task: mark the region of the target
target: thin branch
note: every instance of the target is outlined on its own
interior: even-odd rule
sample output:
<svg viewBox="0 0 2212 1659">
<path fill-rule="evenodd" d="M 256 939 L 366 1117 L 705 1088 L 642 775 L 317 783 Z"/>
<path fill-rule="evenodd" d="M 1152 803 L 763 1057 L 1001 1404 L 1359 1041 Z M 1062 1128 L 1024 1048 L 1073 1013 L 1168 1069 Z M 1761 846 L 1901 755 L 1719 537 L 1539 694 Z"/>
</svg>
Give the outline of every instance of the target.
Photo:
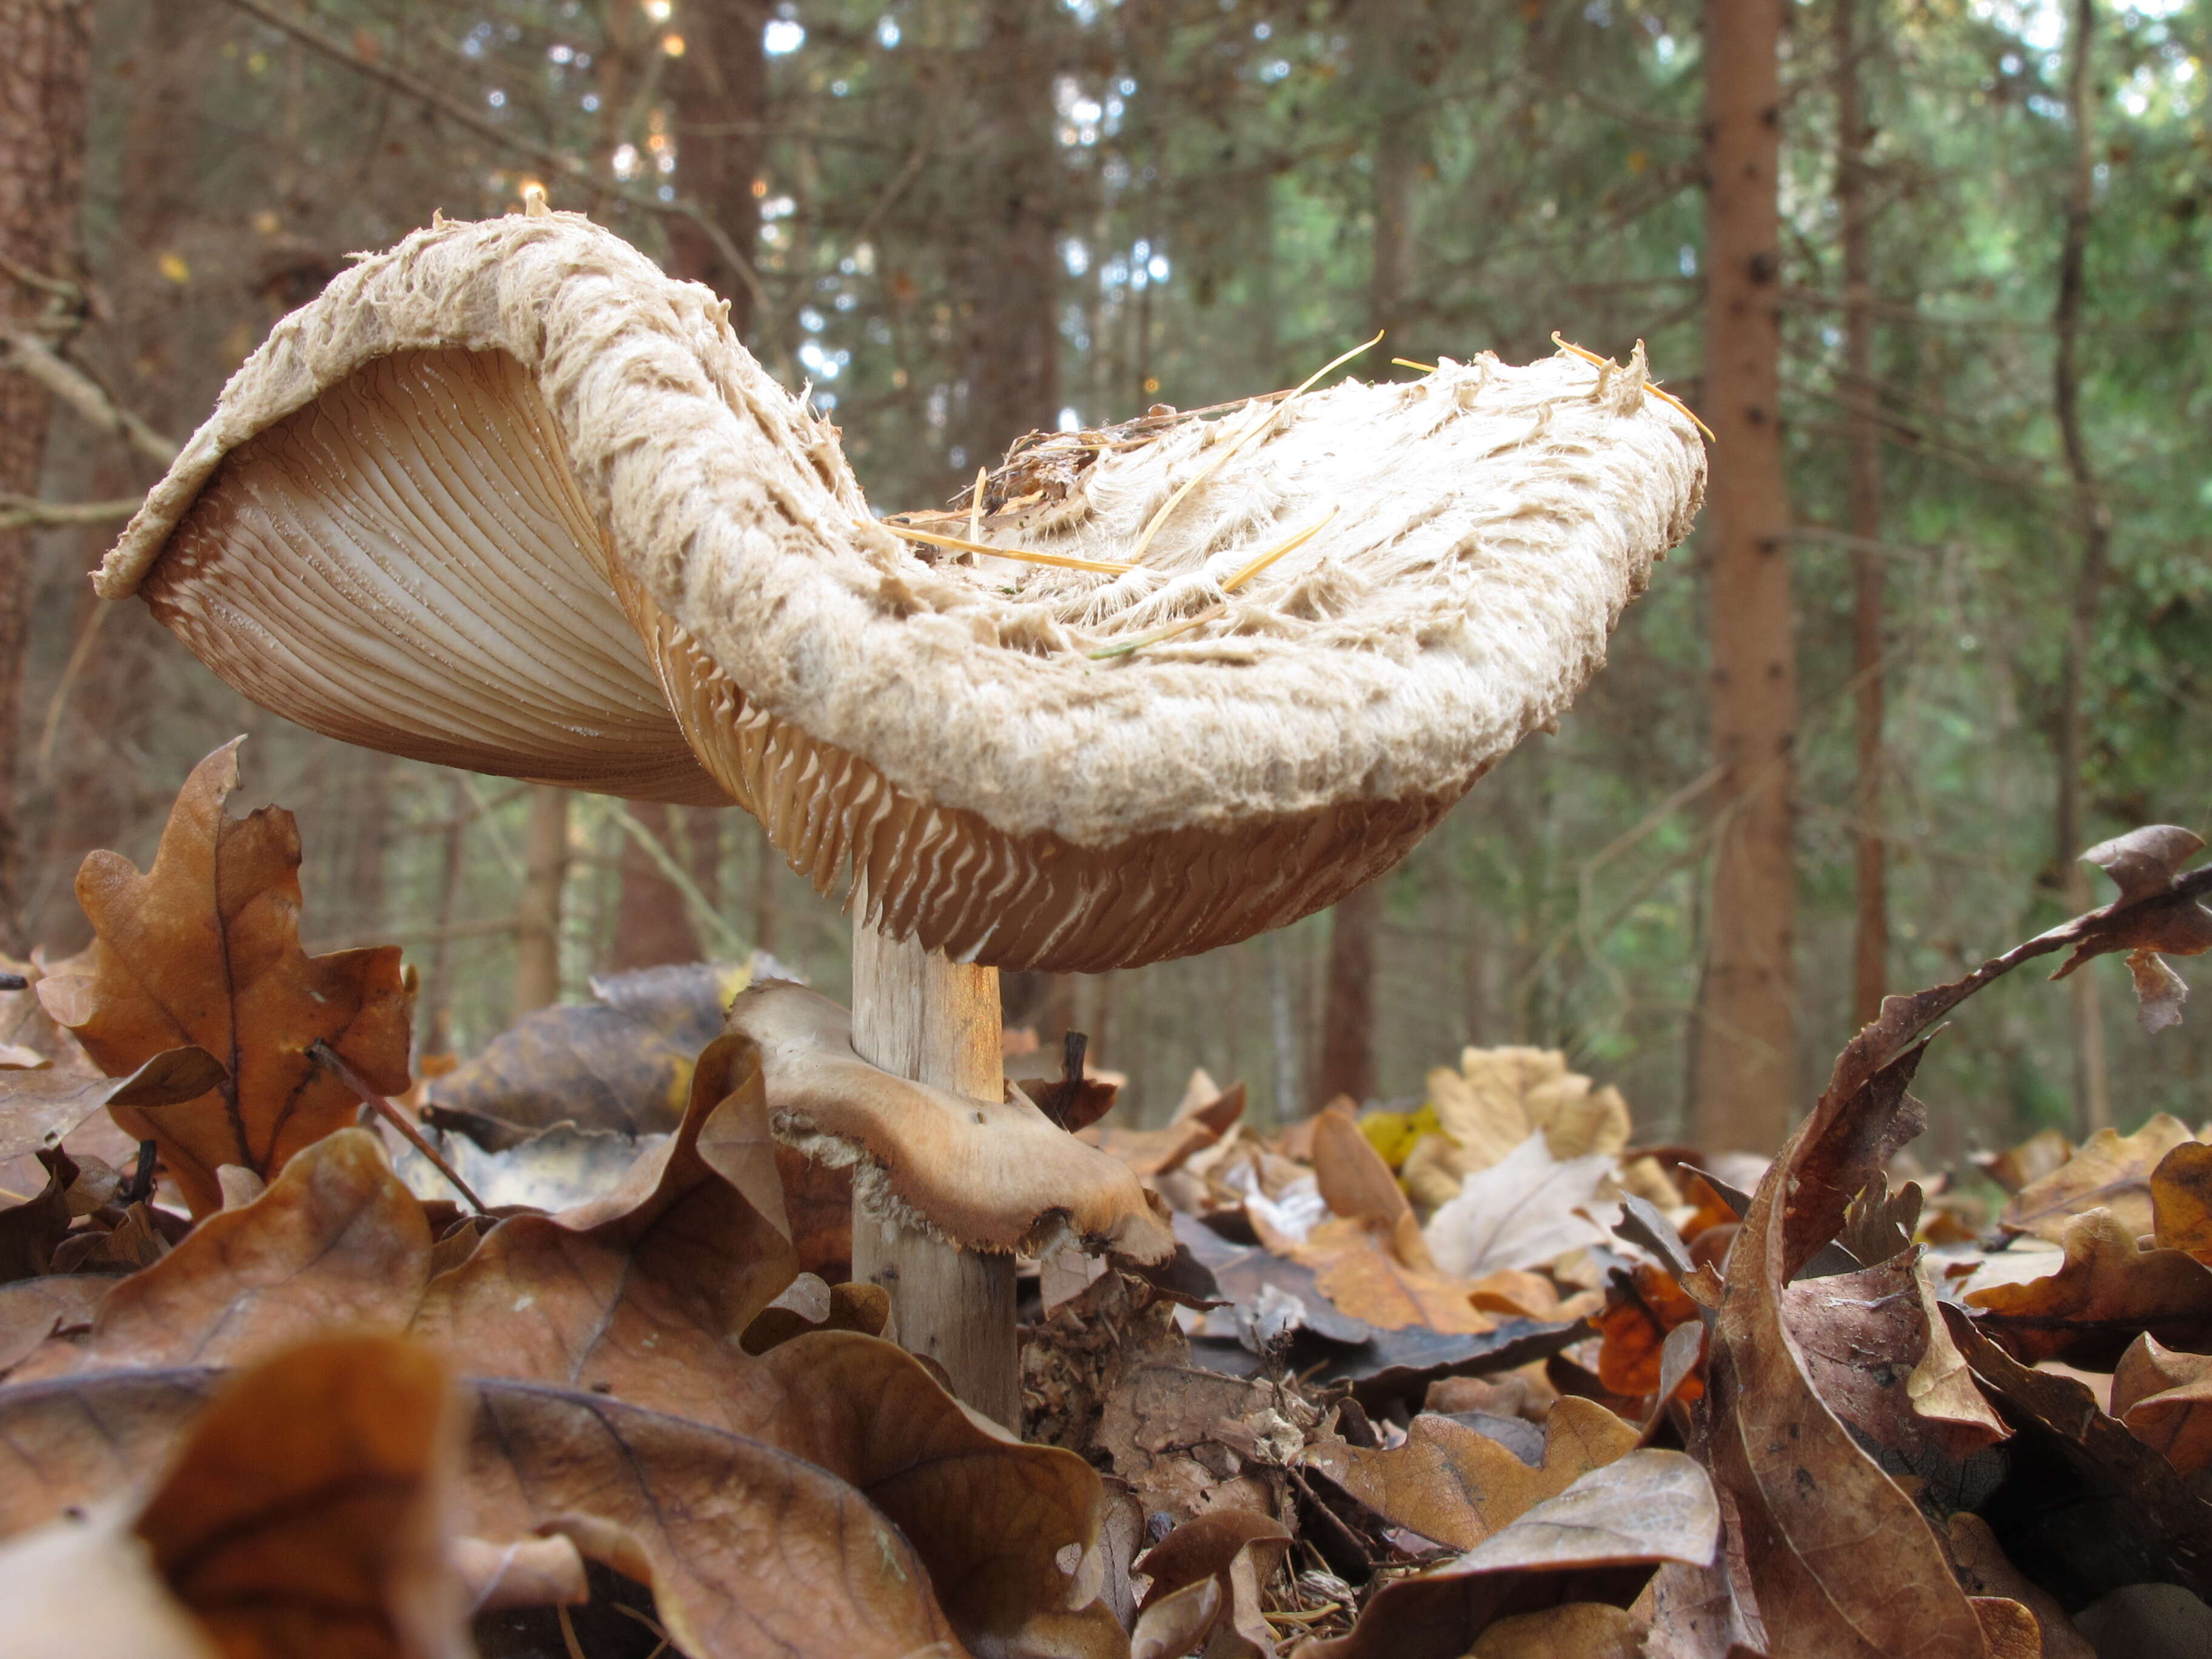
<svg viewBox="0 0 2212 1659">
<path fill-rule="evenodd" d="M 757 270 L 716 221 L 687 198 L 665 202 L 653 194 L 592 176 L 591 169 L 577 157 L 538 143 L 483 116 L 439 89 L 392 66 L 369 61 L 308 21 L 289 15 L 261 0 L 228 0 L 230 4 L 323 56 L 404 94 L 471 131 L 585 187 L 609 194 L 628 204 L 659 216 L 685 219 L 697 227 L 745 285 L 759 314 L 769 314 L 775 308 Z"/>
<path fill-rule="evenodd" d="M 319 1038 L 307 1047 L 308 1056 L 328 1069 L 367 1106 L 392 1127 L 418 1153 L 424 1157 L 479 1214 L 489 1215 L 489 1209 L 396 1105 L 374 1090 L 362 1076 L 327 1042 Z"/>
<path fill-rule="evenodd" d="M 0 491 L 0 531 L 27 527 L 39 528 L 110 522 L 130 518 L 143 506 L 143 496 L 85 502 L 46 502 L 30 497 Z"/>
<path fill-rule="evenodd" d="M 135 414 L 118 407 L 96 382 L 30 333 L 16 330 L 0 331 L 0 366 L 15 369 L 39 383 L 94 428 L 123 440 L 133 449 L 166 468 L 176 459 L 179 447 Z"/>
</svg>

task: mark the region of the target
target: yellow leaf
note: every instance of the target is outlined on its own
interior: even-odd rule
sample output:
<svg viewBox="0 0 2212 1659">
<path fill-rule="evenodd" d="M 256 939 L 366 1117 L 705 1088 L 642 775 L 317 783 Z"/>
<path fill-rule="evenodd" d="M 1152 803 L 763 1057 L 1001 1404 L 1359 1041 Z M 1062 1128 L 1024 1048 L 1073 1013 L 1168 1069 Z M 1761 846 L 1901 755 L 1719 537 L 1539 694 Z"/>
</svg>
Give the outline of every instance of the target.
<svg viewBox="0 0 2212 1659">
<path fill-rule="evenodd" d="M 165 279 L 178 285 L 187 284 L 191 279 L 191 270 L 186 261 L 174 251 L 163 251 L 156 258 L 157 270 Z"/>
</svg>

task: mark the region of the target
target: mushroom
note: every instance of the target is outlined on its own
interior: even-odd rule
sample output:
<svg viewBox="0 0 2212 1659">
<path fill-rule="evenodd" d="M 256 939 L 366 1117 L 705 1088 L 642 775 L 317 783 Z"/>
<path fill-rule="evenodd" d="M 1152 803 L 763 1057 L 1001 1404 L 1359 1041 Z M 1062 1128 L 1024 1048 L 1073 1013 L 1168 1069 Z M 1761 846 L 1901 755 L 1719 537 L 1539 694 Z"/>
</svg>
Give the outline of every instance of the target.
<svg viewBox="0 0 2212 1659">
<path fill-rule="evenodd" d="M 97 575 L 104 598 L 137 594 L 221 677 L 266 708 L 343 740 L 443 763 L 639 798 L 739 803 L 821 891 L 847 887 L 855 926 L 852 1050 L 880 1072 L 949 1091 L 1005 1121 L 996 969 L 1103 970 L 1211 949 L 1324 908 L 1390 867 L 1524 734 L 1551 724 L 1601 659 L 1611 624 L 1690 525 L 1703 487 L 1704 453 L 1690 418 L 1650 386 L 1640 347 L 1626 366 L 1565 356 L 1516 369 L 1486 356 L 1399 384 L 1340 386 L 1028 441 L 963 512 L 884 522 L 871 514 L 829 424 L 769 378 L 730 332 L 726 307 L 580 216 L 532 210 L 482 223 L 440 222 L 342 274 L 247 360 Z M 1008 1226 L 986 1238 L 907 1200 L 893 1227 L 856 1226 L 856 1271 L 892 1282 L 901 1340 L 946 1360 L 963 1396 L 1006 1419 L 1015 1397 Z M 902 1194 L 918 1152 L 856 1133 L 851 1144 Z M 1143 1231 L 1125 1192 L 1124 1241 Z"/>
</svg>

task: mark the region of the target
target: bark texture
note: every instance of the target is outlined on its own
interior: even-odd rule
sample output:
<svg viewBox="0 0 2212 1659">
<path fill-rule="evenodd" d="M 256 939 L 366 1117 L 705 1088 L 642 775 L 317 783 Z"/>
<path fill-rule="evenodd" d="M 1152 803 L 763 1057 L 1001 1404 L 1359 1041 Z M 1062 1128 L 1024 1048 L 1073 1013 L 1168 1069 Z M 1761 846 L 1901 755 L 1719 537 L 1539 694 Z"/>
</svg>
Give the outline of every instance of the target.
<svg viewBox="0 0 2212 1659">
<path fill-rule="evenodd" d="M 2081 413 L 2080 332 L 2086 289 L 2087 246 L 2094 210 L 2094 2 L 2075 0 L 2072 11 L 2067 81 L 2073 143 L 2054 314 L 2053 405 L 2073 489 L 2073 527 L 2081 544 L 2063 655 L 2057 744 L 2056 854 L 2068 908 L 2078 915 L 2095 903 L 2087 867 L 2078 860 L 2087 844 L 2083 800 L 2089 723 L 2086 685 L 2101 596 L 2110 575 L 2111 518 L 2084 435 Z M 2069 979 L 2069 1007 L 2074 1030 L 2074 1093 L 2082 1136 L 2110 1124 L 2112 1113 L 2098 976 L 2084 971 Z"/>
<path fill-rule="evenodd" d="M 1855 1027 L 1876 1018 L 1886 988 L 1888 947 L 1886 843 L 1882 830 L 1885 586 L 1880 542 L 1883 520 L 1882 460 L 1874 360 L 1873 270 L 1868 200 L 1869 122 L 1863 106 L 1860 65 L 1869 42 L 1859 26 L 1858 0 L 1834 0 L 1838 145 L 1837 194 L 1841 222 L 1845 307 L 1849 514 L 1854 586 L 1853 659 L 1856 775 L 1854 802 L 1855 898 L 1852 1014 Z"/>
<path fill-rule="evenodd" d="M 1778 403 L 1780 295 L 1778 185 L 1779 155 L 1779 0 L 1709 0 L 1706 15 L 1707 301 L 1705 415 L 1715 433 L 1705 519 L 1709 537 L 1712 738 L 1723 776 L 1714 794 L 1718 817 L 1708 963 L 1698 1029 L 1697 1136 L 1707 1149 L 1772 1152 L 1785 1137 L 1793 1112 L 1797 1043 L 1794 962 L 1793 744 L 1796 720 L 1796 686 Z"/>
<path fill-rule="evenodd" d="M 9 0 L 0 7 L 0 253 L 20 270 L 65 281 L 77 276 L 77 210 L 81 197 L 89 62 L 89 0 Z M 23 675 L 31 589 L 33 537 L 20 530 L 0 532 L 0 927 L 9 946 L 21 948 L 18 882 L 21 847 L 17 787 L 21 744 Z M 50 415 L 49 396 L 26 376 L 0 370 L 0 492 L 33 497 L 40 491 Z M 53 296 L 28 283 L 0 276 L 0 322 L 9 328 L 34 327 Z"/>
<path fill-rule="evenodd" d="M 752 187 L 763 167 L 768 83 L 763 32 L 774 10 L 767 0 L 687 0 L 678 15 L 686 48 L 670 77 L 677 131 L 678 187 L 708 214 L 745 259 L 753 258 L 760 222 L 760 200 Z M 678 218 L 669 223 L 669 269 L 673 275 L 706 283 L 730 302 L 732 327 L 750 342 L 757 321 L 750 286 L 700 227 Z"/>
<path fill-rule="evenodd" d="M 1013 440 L 1030 430 L 1054 427 L 1059 409 L 1058 243 L 1062 208 L 1053 92 L 1052 10 L 1024 0 L 982 0 L 971 77 L 981 117 L 966 134 L 961 191 L 969 216 L 951 261 L 964 398 L 957 404 L 949 436 L 963 453 L 961 483 L 971 479 L 975 466 L 994 463 Z"/>
</svg>

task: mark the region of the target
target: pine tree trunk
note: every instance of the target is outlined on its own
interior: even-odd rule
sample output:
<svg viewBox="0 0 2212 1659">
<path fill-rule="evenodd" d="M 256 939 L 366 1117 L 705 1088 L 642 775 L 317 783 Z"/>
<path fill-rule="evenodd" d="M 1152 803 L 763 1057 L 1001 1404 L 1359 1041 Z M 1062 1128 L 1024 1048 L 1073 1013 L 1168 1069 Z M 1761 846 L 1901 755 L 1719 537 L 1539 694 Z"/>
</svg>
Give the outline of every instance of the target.
<svg viewBox="0 0 2212 1659">
<path fill-rule="evenodd" d="M 525 854 L 525 884 L 517 919 L 517 952 L 513 1012 L 515 1017 L 559 1001 L 561 994 L 560 943 L 563 893 L 568 858 L 569 792 L 550 786 L 538 786 L 531 791 Z"/>
<path fill-rule="evenodd" d="M 2083 800 L 2088 731 L 2086 684 L 2101 593 L 2109 576 L 2111 519 L 2086 445 L 2080 412 L 2079 337 L 2085 294 L 2087 245 L 2094 212 L 2094 111 L 2091 76 L 2094 19 L 2094 0 L 2075 0 L 2069 48 L 2068 95 L 2074 137 L 2054 317 L 2053 403 L 2073 489 L 2075 527 L 2081 543 L 2063 660 L 2055 818 L 2056 849 L 2068 909 L 2079 915 L 2094 903 L 2087 869 L 2078 860 L 2086 842 Z M 2083 1137 L 2111 1123 L 2111 1107 L 2098 975 L 2083 970 L 2069 980 L 2077 1120 Z"/>
<path fill-rule="evenodd" d="M 1382 913 L 1382 886 L 1378 881 L 1362 888 L 1334 906 L 1323 1010 L 1321 1058 L 1311 1103 L 1317 1110 L 1341 1095 L 1362 1104 L 1376 1094 L 1374 1025 L 1376 943 Z"/>
<path fill-rule="evenodd" d="M 768 79 L 763 32 L 774 10 L 768 0 L 686 0 L 677 17 L 686 46 L 671 76 L 678 148 L 678 188 L 713 217 L 720 229 L 748 260 L 753 259 L 760 220 L 760 201 L 752 186 L 762 170 L 766 136 Z M 677 218 L 669 224 L 670 274 L 708 284 L 731 304 L 731 325 L 741 339 L 750 338 L 757 319 L 751 289 L 699 226 Z"/>
<path fill-rule="evenodd" d="M 70 281 L 77 272 L 77 215 L 82 191 L 89 64 L 90 7 L 87 0 L 10 0 L 0 8 L 0 251 L 17 269 Z M 21 700 L 31 598 L 33 537 L 27 530 L 0 531 L 0 940 L 21 949 L 20 876 L 21 830 L 16 815 Z M 25 376 L 0 368 L 0 492 L 34 497 L 40 493 L 50 413 L 49 395 Z M 30 285 L 0 276 L 0 321 L 11 327 L 33 324 L 48 296 Z"/>
<path fill-rule="evenodd" d="M 1848 387 L 1849 513 L 1854 586 L 1853 671 L 1856 775 L 1854 794 L 1855 911 L 1852 1013 L 1854 1025 L 1863 1026 L 1877 1017 L 1887 982 L 1888 945 L 1886 844 L 1882 824 L 1884 691 L 1884 573 L 1881 556 L 1873 545 L 1881 538 L 1883 504 L 1882 461 L 1874 371 L 1873 270 L 1868 217 L 1866 148 L 1872 130 L 1863 108 L 1859 70 L 1865 45 L 1858 28 L 1857 0 L 1835 0 L 1838 143 L 1837 195 L 1841 222 L 1845 307 L 1845 363 Z"/>
<path fill-rule="evenodd" d="M 614 939 L 608 961 L 611 970 L 620 972 L 663 964 L 698 961 L 702 954 L 684 895 L 635 836 L 625 836 L 619 860 L 619 886 Z M 673 856 L 672 812 L 664 803 L 632 801 L 628 809 L 639 825 Z"/>
<path fill-rule="evenodd" d="M 1059 228 L 1062 206 L 1049 35 L 1054 9 L 1024 0 L 981 0 L 979 42 L 969 77 L 974 115 L 962 196 L 969 210 L 956 242 L 951 271 L 966 396 L 951 424 L 950 440 L 963 452 L 958 485 L 970 482 L 975 466 L 994 464 L 1012 441 L 1029 430 L 1054 426 L 1059 405 Z"/>
<path fill-rule="evenodd" d="M 1779 0 L 1710 0 L 1706 12 L 1707 304 L 1704 412 L 1715 434 L 1705 520 L 1710 541 L 1711 710 L 1716 759 L 1724 773 L 1714 795 L 1718 820 L 1709 951 L 1698 1029 L 1697 1139 L 1708 1150 L 1773 1151 L 1785 1137 L 1792 1116 L 1796 1065 L 1794 933 L 1793 763 L 1796 689 L 1779 416 Z"/>
</svg>

